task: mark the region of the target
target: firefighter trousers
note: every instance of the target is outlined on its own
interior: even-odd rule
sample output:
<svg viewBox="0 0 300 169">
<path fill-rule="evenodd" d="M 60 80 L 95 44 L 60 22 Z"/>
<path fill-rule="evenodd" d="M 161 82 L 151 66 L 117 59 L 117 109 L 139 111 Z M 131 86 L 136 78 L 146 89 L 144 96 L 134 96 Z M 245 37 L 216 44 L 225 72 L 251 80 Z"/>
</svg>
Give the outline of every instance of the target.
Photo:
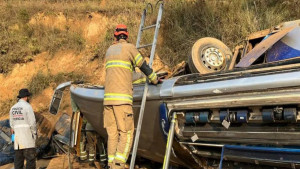
<svg viewBox="0 0 300 169">
<path fill-rule="evenodd" d="M 117 169 L 123 169 L 129 155 L 132 145 L 133 136 L 134 128 L 134 118 L 132 109 L 132 105 L 114 105 L 112 106 L 104 106 L 104 127 L 106 128 L 108 135 L 108 146 L 107 150 L 108 154 L 108 164 L 110 168 Z"/>
<path fill-rule="evenodd" d="M 89 161 L 92 162 L 95 160 L 96 148 L 97 141 L 95 133 L 91 132 L 87 132 L 86 135 L 87 139 L 87 143 L 88 157 Z"/>
</svg>

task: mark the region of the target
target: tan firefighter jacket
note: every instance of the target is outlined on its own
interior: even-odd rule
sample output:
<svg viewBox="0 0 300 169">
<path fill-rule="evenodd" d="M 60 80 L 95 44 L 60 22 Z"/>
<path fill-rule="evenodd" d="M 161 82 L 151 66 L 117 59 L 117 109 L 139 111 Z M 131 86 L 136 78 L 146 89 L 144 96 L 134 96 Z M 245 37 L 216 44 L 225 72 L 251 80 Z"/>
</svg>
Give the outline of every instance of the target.
<svg viewBox="0 0 300 169">
<path fill-rule="evenodd" d="M 132 76 L 134 67 L 139 67 L 147 76 L 152 83 L 155 84 L 157 83 L 157 77 L 154 71 L 147 65 L 142 56 L 138 51 L 135 46 L 122 39 L 119 42 L 110 46 L 106 53 L 106 62 L 105 66 L 106 70 L 105 87 L 104 101 L 104 105 L 117 105 L 128 104 L 132 105 L 133 99 L 132 94 L 133 96 Z"/>
<path fill-rule="evenodd" d="M 134 72 L 133 75 L 132 83 L 135 84 L 141 84 L 146 82 L 146 78 L 144 74 L 140 72 Z"/>
</svg>

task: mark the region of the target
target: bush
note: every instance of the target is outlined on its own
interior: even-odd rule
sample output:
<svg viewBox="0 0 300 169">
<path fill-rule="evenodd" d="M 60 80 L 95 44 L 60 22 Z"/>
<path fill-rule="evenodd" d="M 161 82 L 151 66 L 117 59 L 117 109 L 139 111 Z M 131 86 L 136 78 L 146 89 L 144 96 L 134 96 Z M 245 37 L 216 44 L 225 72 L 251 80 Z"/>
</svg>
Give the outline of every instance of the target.
<svg viewBox="0 0 300 169">
<path fill-rule="evenodd" d="M 95 1 L 81 3 L 80 1 L 73 1 L 70 5 L 66 5 L 65 2 L 49 4 L 43 1 L 15 1 L 13 2 L 7 1 L 5 2 L 1 2 L 0 15 L 1 15 L 0 20 L 0 73 L 7 73 L 12 70 L 13 65 L 17 63 L 24 63 L 32 60 L 33 56 L 46 51 L 53 55 L 58 51 L 64 49 L 70 49 L 79 52 L 85 48 L 85 41 L 81 34 L 81 30 L 74 32 L 67 29 L 65 30 L 59 30 L 54 28 L 50 28 L 42 25 L 29 25 L 28 23 L 31 18 L 38 13 L 42 12 L 50 14 L 56 13 L 64 11 L 66 16 L 73 15 L 79 16 L 80 15 L 86 15 L 86 10 L 96 10 L 95 5 L 89 5 L 97 2 Z"/>
<path fill-rule="evenodd" d="M 86 79 L 87 78 L 83 75 L 74 73 L 60 73 L 55 75 L 49 74 L 43 74 L 42 72 L 38 72 L 31 80 L 27 85 L 29 90 L 33 95 L 37 95 L 38 94 L 48 87 L 51 86 L 54 88 L 58 85 L 63 82 L 70 81 L 81 81 Z"/>
<path fill-rule="evenodd" d="M 0 117 L 7 115 L 8 115 L 11 108 L 17 101 L 17 96 L 15 96 L 14 99 L 11 99 L 7 100 L 1 104 L 0 109 Z"/>
<path fill-rule="evenodd" d="M 186 60 L 193 44 L 196 40 L 205 37 L 214 37 L 219 39 L 233 49 L 236 43 L 242 40 L 250 33 L 264 29 L 266 29 L 285 21 L 300 19 L 299 6 L 300 8 L 300 2 L 296 1 L 280 0 L 256 0 L 252 1 L 246 0 L 226 0 L 222 1 L 214 0 L 194 0 L 190 1 L 180 0 L 172 0 L 165 3 L 165 10 L 162 23 L 161 35 L 163 39 L 159 52 L 165 62 L 171 64 L 168 66 L 173 66 L 183 60 Z"/>
<path fill-rule="evenodd" d="M 80 51 L 85 49 L 85 42 L 81 35 L 81 30 L 74 32 L 67 30 L 50 29 L 39 25 L 32 26 L 28 25 L 28 20 L 38 13 L 42 13 L 46 15 L 54 15 L 61 12 L 67 19 L 87 17 L 87 13 L 98 12 L 111 19 L 109 25 L 105 40 L 94 46 L 93 50 L 94 56 L 100 57 L 104 57 L 106 50 L 112 41 L 112 33 L 115 25 L 119 23 L 127 24 L 130 34 L 130 41 L 135 44 L 142 11 L 147 1 L 155 4 L 156 0 L 138 1 L 134 0 L 126 1 L 123 0 L 105 1 L 106 6 L 100 6 L 100 0 L 65 0 L 61 1 L 55 0 L 16 0 L 14 1 L 5 1 L 0 9 L 0 37 L 2 40 L 0 43 L 0 73 L 4 73 L 9 72 L 14 63 L 18 63 L 27 62 L 29 58 L 41 52 L 47 51 L 53 54 L 59 50 L 64 49 L 68 49 Z M 299 19 L 300 15 L 300 2 L 295 0 L 217 0 L 165 0 L 165 7 L 159 41 L 157 48 L 157 52 L 166 64 L 172 67 L 183 60 L 186 60 L 193 44 L 197 39 L 208 36 L 217 38 L 221 40 L 231 48 L 232 48 L 248 34 L 260 30 L 265 29 L 278 24 L 284 21 Z M 150 31 L 145 31 L 142 44 L 146 44 L 152 41 L 153 35 Z M 157 11 L 153 11 L 153 15 L 147 14 L 147 25 L 153 24 L 156 18 Z"/>
</svg>

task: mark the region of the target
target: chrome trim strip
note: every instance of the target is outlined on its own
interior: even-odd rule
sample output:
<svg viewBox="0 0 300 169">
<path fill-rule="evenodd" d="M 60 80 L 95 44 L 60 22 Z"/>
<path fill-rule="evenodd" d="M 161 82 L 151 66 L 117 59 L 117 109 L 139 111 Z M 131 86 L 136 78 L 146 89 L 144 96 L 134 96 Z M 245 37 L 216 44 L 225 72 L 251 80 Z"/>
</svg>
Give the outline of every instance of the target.
<svg viewBox="0 0 300 169">
<path fill-rule="evenodd" d="M 194 84 L 178 86 L 174 87 L 172 92 L 174 97 L 185 97 L 196 96 L 211 95 L 222 94 L 243 91 L 243 92 L 247 91 L 272 89 L 274 88 L 285 87 L 300 86 L 300 70 L 295 72 L 281 73 L 277 74 L 265 75 L 261 75 L 234 79 L 203 83 Z M 170 87 L 172 86 L 167 86 Z"/>
</svg>

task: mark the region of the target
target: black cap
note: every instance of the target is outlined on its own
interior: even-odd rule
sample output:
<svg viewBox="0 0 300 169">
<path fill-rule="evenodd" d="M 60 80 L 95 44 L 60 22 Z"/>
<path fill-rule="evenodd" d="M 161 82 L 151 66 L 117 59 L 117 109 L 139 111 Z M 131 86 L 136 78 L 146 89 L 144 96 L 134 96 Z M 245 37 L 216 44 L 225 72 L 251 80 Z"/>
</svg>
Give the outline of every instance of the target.
<svg viewBox="0 0 300 169">
<path fill-rule="evenodd" d="M 27 97 L 32 95 L 29 91 L 29 90 L 25 88 L 26 89 L 22 89 L 19 91 L 19 95 L 16 97 L 21 98 Z"/>
</svg>

